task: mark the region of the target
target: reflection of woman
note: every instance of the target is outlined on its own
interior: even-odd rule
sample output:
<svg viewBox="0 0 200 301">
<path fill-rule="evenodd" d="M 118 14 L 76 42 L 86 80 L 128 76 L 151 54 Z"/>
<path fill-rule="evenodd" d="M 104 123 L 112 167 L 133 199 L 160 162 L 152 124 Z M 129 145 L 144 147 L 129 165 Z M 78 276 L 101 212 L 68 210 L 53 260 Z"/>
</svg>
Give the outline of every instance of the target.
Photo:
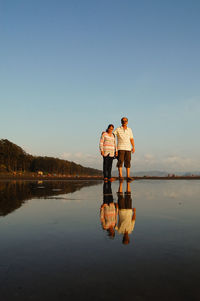
<svg viewBox="0 0 200 301">
<path fill-rule="evenodd" d="M 116 150 L 116 146 L 115 137 L 113 133 L 112 134 L 114 127 L 112 124 L 109 124 L 107 129 L 105 133 L 104 131 L 101 136 L 100 143 L 99 147 L 100 147 L 101 154 L 103 157 L 103 169 L 104 179 L 105 181 L 110 180 L 112 180 L 111 175 L 112 165 Z"/>
<path fill-rule="evenodd" d="M 118 204 L 117 204 L 113 202 L 113 198 L 111 186 L 111 182 L 106 182 L 104 183 L 103 192 L 103 203 L 101 206 L 100 210 L 100 214 L 101 224 L 103 229 L 108 231 L 108 234 L 110 238 L 114 238 L 115 234 L 115 227 L 117 222 L 118 208 Z"/>
</svg>

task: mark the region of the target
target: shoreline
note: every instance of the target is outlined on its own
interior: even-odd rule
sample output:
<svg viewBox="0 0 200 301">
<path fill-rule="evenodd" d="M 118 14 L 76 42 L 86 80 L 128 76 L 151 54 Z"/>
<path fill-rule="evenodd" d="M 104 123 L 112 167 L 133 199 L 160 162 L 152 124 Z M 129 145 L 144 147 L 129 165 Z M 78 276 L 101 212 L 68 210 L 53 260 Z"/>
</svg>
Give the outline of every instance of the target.
<svg viewBox="0 0 200 301">
<path fill-rule="evenodd" d="M 20 176 L 14 175 L 16 176 L 8 175 L 0 175 L 0 181 L 3 180 L 9 180 L 7 181 L 14 180 L 33 181 L 68 181 L 66 180 L 73 181 L 99 181 L 103 181 L 103 177 L 101 176 L 85 176 L 79 177 L 75 176 L 67 177 L 56 176 L 52 177 L 46 176 L 28 176 L 18 175 Z M 137 176 L 132 176 L 133 180 L 200 180 L 200 176 L 180 176 L 166 177 L 146 176 L 141 177 Z M 118 181 L 118 177 L 113 177 L 114 181 Z M 126 178 L 123 179 L 126 180 Z"/>
</svg>

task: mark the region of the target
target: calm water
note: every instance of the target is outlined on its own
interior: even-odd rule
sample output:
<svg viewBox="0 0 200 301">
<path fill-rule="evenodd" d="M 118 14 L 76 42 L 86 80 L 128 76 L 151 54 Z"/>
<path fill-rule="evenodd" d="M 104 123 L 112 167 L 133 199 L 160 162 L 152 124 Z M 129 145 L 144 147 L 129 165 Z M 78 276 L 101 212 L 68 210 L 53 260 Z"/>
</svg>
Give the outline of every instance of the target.
<svg viewBox="0 0 200 301">
<path fill-rule="evenodd" d="M 83 298 L 89 300 L 199 300 L 200 296 L 199 276 L 200 264 L 200 185 L 199 181 L 145 181 L 132 182 L 128 188 L 125 181 L 120 188 L 118 182 L 114 182 L 111 187 L 103 186 L 103 182 L 69 182 L 65 181 L 55 182 L 0 182 L 0 295 L 2 301 L 13 300 L 72 300 Z M 130 233 L 123 233 L 128 228 Z"/>
</svg>

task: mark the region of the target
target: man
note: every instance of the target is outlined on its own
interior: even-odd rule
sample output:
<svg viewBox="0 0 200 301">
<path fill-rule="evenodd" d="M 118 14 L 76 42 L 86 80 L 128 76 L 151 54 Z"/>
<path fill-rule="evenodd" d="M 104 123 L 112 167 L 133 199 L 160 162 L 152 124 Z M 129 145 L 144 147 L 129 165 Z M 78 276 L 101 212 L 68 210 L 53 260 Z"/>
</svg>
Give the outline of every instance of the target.
<svg viewBox="0 0 200 301">
<path fill-rule="evenodd" d="M 121 122 L 122 126 L 117 128 L 114 132 L 113 132 L 116 137 L 117 135 L 117 141 L 118 157 L 118 161 L 117 165 L 119 173 L 119 179 L 123 181 L 122 172 L 122 168 L 123 162 L 126 169 L 126 172 L 127 180 L 131 182 L 132 178 L 130 178 L 130 170 L 131 152 L 134 153 L 135 149 L 133 135 L 131 128 L 127 127 L 128 122 L 128 118 L 124 117 L 121 120 Z"/>
<path fill-rule="evenodd" d="M 136 209 L 132 207 L 132 200 L 131 195 L 130 182 L 127 181 L 127 188 L 125 194 L 123 193 L 122 182 L 120 181 L 118 192 L 118 209 L 119 207 L 118 214 L 119 218 L 118 219 L 118 224 L 115 228 L 118 232 L 119 234 L 123 234 L 123 238 L 122 243 L 125 244 L 129 244 L 130 241 L 129 234 L 131 234 L 134 229 L 135 225 L 136 215 Z"/>
</svg>

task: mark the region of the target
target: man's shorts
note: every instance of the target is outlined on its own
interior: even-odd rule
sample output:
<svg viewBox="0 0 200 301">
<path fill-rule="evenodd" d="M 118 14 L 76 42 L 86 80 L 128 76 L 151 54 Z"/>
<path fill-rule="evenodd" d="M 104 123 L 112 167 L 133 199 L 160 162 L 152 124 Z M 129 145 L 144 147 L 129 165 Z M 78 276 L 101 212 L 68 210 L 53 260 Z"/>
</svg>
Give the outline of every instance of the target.
<svg viewBox="0 0 200 301">
<path fill-rule="evenodd" d="M 119 150 L 118 153 L 118 160 L 117 167 L 122 167 L 124 161 L 124 165 L 126 168 L 130 168 L 131 164 L 130 166 L 131 156 L 131 151 L 121 150 Z"/>
<path fill-rule="evenodd" d="M 124 193 L 118 193 L 118 203 L 119 209 L 132 209 L 132 202 L 131 193 L 125 193 L 125 195 L 122 194 Z"/>
</svg>

